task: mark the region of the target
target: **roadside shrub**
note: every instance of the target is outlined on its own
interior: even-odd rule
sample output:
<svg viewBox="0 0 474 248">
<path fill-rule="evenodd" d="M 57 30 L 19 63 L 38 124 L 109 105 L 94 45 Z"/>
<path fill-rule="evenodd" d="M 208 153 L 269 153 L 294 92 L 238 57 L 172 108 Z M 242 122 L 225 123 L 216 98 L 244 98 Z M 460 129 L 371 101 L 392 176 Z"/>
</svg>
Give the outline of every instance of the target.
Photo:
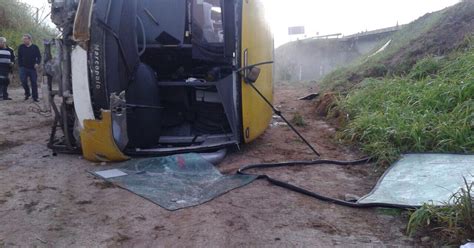
<svg viewBox="0 0 474 248">
<path fill-rule="evenodd" d="M 29 4 L 15 0 L 0 0 L 0 36 L 6 37 L 8 41 L 8 45 L 15 50 L 22 42 L 22 38 L 23 34 L 28 33 L 33 36 L 33 42 L 37 44 L 41 50 L 43 48 L 42 44 L 44 39 L 50 39 L 57 35 L 57 31 L 45 23 L 37 24 L 32 13 L 32 8 Z"/>
<path fill-rule="evenodd" d="M 448 244 L 453 245 L 458 245 L 474 239 L 474 229 L 473 188 L 474 184 L 469 184 L 465 179 L 465 184 L 466 188 L 461 189 L 453 195 L 449 201 L 440 207 L 435 206 L 432 204 L 426 204 L 411 214 L 407 228 L 407 231 L 410 236 L 420 233 L 430 233 L 437 238 L 437 240 L 445 244 L 436 244 L 439 245 L 444 245 Z"/>
<path fill-rule="evenodd" d="M 366 72 L 364 73 L 364 77 L 384 77 L 388 72 L 388 71 L 387 67 L 383 64 L 377 64 L 372 67 L 368 68 Z"/>
<path fill-rule="evenodd" d="M 429 76 L 434 75 L 438 72 L 441 67 L 441 64 L 439 59 L 430 56 L 417 62 L 416 64 L 411 71 L 410 75 L 409 75 L 412 79 L 419 80 L 424 79 Z"/>
<path fill-rule="evenodd" d="M 415 80 L 410 76 L 394 78 L 378 79 L 367 79 L 361 83 L 359 87 L 340 100 L 339 108 L 349 114 L 349 122 L 339 136 L 343 139 L 360 143 L 365 152 L 379 158 L 379 162 L 385 164 L 394 161 L 400 153 L 411 152 L 449 152 L 470 153 L 474 152 L 474 48 L 466 52 L 451 54 L 437 69 L 438 73 L 431 77 Z M 414 67 L 414 74 L 419 74 L 424 70 L 425 66 Z"/>
<path fill-rule="evenodd" d="M 298 112 L 294 113 L 294 114 L 291 122 L 295 125 L 299 127 L 303 127 L 306 126 L 306 122 L 304 120 L 303 116 Z"/>
</svg>

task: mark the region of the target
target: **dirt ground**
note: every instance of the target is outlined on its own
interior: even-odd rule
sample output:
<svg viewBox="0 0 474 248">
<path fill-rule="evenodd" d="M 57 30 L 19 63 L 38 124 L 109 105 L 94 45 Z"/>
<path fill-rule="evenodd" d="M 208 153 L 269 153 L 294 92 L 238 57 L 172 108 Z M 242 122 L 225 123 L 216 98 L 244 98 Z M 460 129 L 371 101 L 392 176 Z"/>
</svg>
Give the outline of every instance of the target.
<svg viewBox="0 0 474 248">
<path fill-rule="evenodd" d="M 22 90 L 14 89 L 10 91 L 14 101 L 0 101 L 0 247 L 235 247 L 245 246 L 274 247 L 405 247 L 418 246 L 415 241 L 405 236 L 406 216 L 395 213 L 372 209 L 360 210 L 337 206 L 306 197 L 269 184 L 265 181 L 258 181 L 229 193 L 203 205 L 173 212 L 168 211 L 142 198 L 93 177 L 86 170 L 109 167 L 88 162 L 75 155 L 53 155 L 46 145 L 50 130 L 51 119 L 32 112 L 33 103 L 23 101 Z M 381 172 L 372 165 L 342 167 L 328 166 L 268 170 L 267 174 L 333 197 L 344 198 L 345 194 L 364 195 L 370 191 Z M 313 102 L 296 100 L 313 89 L 306 87 L 296 89 L 286 86 L 278 86 L 276 90 L 276 103 L 290 119 L 296 111 L 302 115 L 307 126 L 299 129 L 314 144 L 324 157 L 343 160 L 358 158 L 364 156 L 353 149 L 336 144 L 333 138 L 335 130 L 318 117 Z M 234 173 L 242 164 L 314 158 L 311 153 L 286 126 L 276 125 L 255 142 L 231 153 L 219 167 L 223 173 Z"/>
</svg>

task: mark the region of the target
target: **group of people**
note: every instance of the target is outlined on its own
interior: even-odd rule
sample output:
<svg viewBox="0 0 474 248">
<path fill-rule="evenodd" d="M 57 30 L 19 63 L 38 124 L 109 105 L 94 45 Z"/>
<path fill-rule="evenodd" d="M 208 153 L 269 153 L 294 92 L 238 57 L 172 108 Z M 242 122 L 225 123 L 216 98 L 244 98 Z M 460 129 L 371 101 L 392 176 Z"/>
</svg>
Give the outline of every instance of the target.
<svg viewBox="0 0 474 248">
<path fill-rule="evenodd" d="M 3 37 L 0 37 L 0 91 L 2 94 L 4 100 L 13 100 L 9 97 L 8 90 L 8 86 L 10 83 L 10 76 L 13 72 L 13 67 L 17 61 L 18 64 L 20 80 L 25 92 L 25 101 L 32 97 L 34 102 L 38 102 L 37 70 L 41 62 L 41 53 L 38 47 L 32 43 L 32 37 L 28 33 L 23 36 L 23 44 L 20 45 L 17 50 L 17 56 L 15 56 L 14 50 L 7 46 L 7 39 Z M 28 82 L 28 78 L 31 83 L 31 91 Z"/>
</svg>

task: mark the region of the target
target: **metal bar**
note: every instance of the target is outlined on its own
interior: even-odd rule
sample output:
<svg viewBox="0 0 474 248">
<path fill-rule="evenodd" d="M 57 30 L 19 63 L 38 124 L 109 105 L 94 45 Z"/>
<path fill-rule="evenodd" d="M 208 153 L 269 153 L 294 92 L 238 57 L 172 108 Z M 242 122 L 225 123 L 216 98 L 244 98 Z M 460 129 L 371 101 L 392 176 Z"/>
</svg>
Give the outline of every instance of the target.
<svg viewBox="0 0 474 248">
<path fill-rule="evenodd" d="M 302 136 L 286 118 L 282 115 L 281 111 L 277 110 L 269 100 L 256 88 L 254 84 L 250 83 L 249 85 L 254 89 L 267 104 L 271 107 L 275 114 L 279 116 L 283 121 L 287 123 L 287 124 L 299 137 L 319 158 L 320 156 L 320 155 L 312 145 Z"/>
</svg>

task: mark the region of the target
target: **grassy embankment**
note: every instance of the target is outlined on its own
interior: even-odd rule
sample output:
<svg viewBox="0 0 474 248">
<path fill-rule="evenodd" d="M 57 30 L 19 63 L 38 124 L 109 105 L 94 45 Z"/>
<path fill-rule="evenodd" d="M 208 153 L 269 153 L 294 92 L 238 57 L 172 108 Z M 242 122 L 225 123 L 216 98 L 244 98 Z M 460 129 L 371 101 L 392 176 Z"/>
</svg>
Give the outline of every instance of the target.
<svg viewBox="0 0 474 248">
<path fill-rule="evenodd" d="M 386 166 L 398 158 L 402 153 L 416 152 L 474 153 L 474 1 L 470 0 L 438 12 L 426 15 L 406 27 L 391 37 L 392 43 L 386 50 L 374 56 L 361 59 L 346 68 L 340 69 L 327 76 L 322 83 L 323 87 L 336 103 L 320 105 L 332 108 L 325 110 L 344 120 L 338 136 L 343 140 L 359 144 L 365 152 L 377 158 L 380 165 Z M 409 235 L 430 236 L 434 247 L 446 245 L 459 245 L 474 239 L 474 217 L 473 184 L 467 181 L 465 187 L 453 194 L 452 198 L 441 208 L 428 203 L 410 215 L 408 229 Z"/>
<path fill-rule="evenodd" d="M 371 57 L 362 59 L 348 67 L 336 71 L 327 76 L 322 83 L 323 90 L 334 92 L 339 95 L 334 112 L 344 113 L 345 121 L 339 135 L 344 140 L 359 144 L 365 152 L 377 158 L 381 164 L 385 165 L 397 159 L 401 153 L 414 152 L 435 152 L 474 153 L 474 1 L 466 1 L 449 8 L 423 16 L 391 37 L 392 43 L 386 50 Z"/>
<path fill-rule="evenodd" d="M 391 162 L 404 152 L 441 152 L 474 153 L 474 44 L 472 41 L 466 51 L 457 51 L 442 59 L 429 57 L 419 61 L 407 75 L 380 79 L 365 79 L 358 88 L 341 99 L 339 107 L 349 114 L 350 121 L 341 133 L 341 137 L 362 144 L 363 150 L 369 154 L 376 156 L 381 162 Z"/>
</svg>

